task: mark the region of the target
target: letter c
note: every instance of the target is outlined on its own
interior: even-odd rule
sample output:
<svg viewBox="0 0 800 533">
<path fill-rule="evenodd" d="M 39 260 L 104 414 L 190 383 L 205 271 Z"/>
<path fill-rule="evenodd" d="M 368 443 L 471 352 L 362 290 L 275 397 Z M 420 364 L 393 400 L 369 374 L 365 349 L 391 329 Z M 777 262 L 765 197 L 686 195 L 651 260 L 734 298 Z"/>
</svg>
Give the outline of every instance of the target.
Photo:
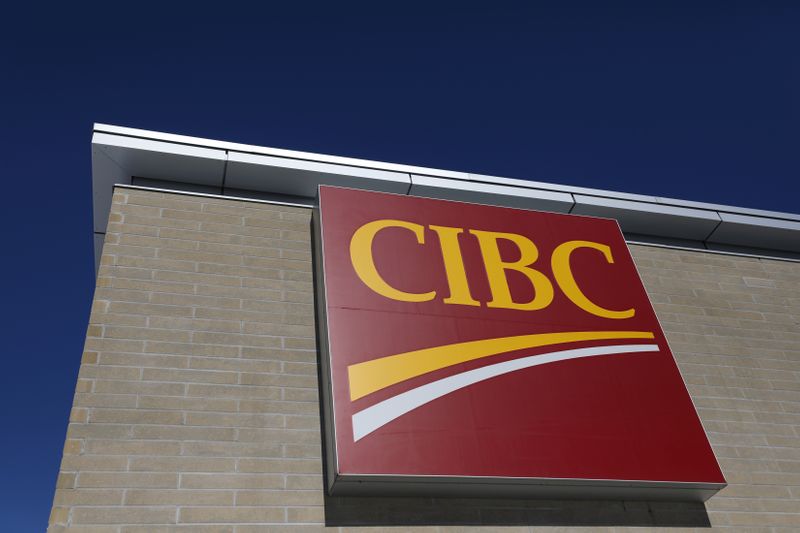
<svg viewBox="0 0 800 533">
<path fill-rule="evenodd" d="M 576 240 L 564 242 L 555 249 L 552 255 L 551 262 L 553 274 L 560 288 L 571 301 L 583 310 L 600 317 L 612 319 L 624 319 L 633 317 L 635 313 L 635 308 L 620 311 L 616 311 L 603 308 L 588 299 L 578 286 L 571 269 L 570 258 L 573 251 L 579 248 L 591 248 L 602 252 L 608 264 L 614 263 L 610 248 L 608 245 L 587 241 Z"/>
<path fill-rule="evenodd" d="M 370 222 L 357 229 L 351 238 L 350 247 L 350 258 L 356 273 L 363 283 L 378 294 L 394 300 L 408 302 L 422 302 L 429 301 L 435 298 L 437 292 L 433 291 L 422 293 L 411 293 L 402 291 L 391 286 L 381 277 L 376 268 L 372 252 L 372 243 L 377 233 L 386 228 L 394 227 L 407 229 L 415 234 L 418 244 L 424 244 L 424 226 L 417 224 L 399 220 L 384 219 Z"/>
</svg>

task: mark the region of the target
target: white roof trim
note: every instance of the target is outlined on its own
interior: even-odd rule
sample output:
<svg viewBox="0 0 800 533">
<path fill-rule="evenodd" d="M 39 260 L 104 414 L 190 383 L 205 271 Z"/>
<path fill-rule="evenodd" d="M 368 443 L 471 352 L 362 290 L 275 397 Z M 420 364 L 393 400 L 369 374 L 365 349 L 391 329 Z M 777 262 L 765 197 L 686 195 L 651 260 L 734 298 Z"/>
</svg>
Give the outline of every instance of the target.
<svg viewBox="0 0 800 533">
<path fill-rule="evenodd" d="M 263 197 L 312 198 L 319 183 L 516 207 L 594 215 L 617 219 L 624 232 L 657 242 L 692 243 L 700 249 L 721 245 L 741 247 L 743 252 L 767 255 L 773 249 L 777 256 L 800 256 L 800 215 L 769 211 L 507 178 L 257 146 L 95 123 L 92 142 L 93 156 L 94 233 L 105 233 L 113 185 L 135 183 L 137 178 L 175 184 L 175 190 L 201 187 L 206 191 L 223 195 L 241 196 L 244 190 Z"/>
</svg>

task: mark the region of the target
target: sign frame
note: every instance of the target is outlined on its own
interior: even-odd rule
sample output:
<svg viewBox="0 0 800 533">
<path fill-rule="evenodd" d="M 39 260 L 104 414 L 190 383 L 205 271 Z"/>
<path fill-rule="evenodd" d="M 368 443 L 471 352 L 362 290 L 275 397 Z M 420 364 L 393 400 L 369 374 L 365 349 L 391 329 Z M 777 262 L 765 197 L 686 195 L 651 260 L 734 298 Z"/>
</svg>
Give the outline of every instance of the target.
<svg viewBox="0 0 800 533">
<path fill-rule="evenodd" d="M 320 377 L 321 407 L 323 423 L 323 444 L 324 470 L 327 492 L 334 496 L 365 495 L 400 496 L 503 497 L 561 499 L 628 500 L 655 500 L 704 502 L 727 485 L 720 471 L 722 482 L 667 481 L 573 478 L 441 475 L 365 474 L 344 474 L 340 471 L 337 450 L 336 419 L 334 404 L 328 308 L 328 289 L 325 266 L 324 231 L 322 220 L 321 189 L 341 189 L 402 197 L 406 195 L 320 185 L 318 189 L 317 201 L 312 214 L 312 237 L 314 285 Z M 579 215 L 565 215 L 585 219 L 612 220 L 624 240 L 617 220 Z M 430 198 L 436 201 L 480 206 L 484 204 Z M 538 213 L 543 211 L 487 206 L 495 208 Z M 637 282 L 643 286 L 640 274 L 636 268 Z M 689 396 L 693 409 L 697 414 L 693 399 Z M 718 468 L 720 464 L 712 452 Z M 704 427 L 703 434 L 708 439 Z M 626 240 L 625 246 L 630 255 Z"/>
</svg>

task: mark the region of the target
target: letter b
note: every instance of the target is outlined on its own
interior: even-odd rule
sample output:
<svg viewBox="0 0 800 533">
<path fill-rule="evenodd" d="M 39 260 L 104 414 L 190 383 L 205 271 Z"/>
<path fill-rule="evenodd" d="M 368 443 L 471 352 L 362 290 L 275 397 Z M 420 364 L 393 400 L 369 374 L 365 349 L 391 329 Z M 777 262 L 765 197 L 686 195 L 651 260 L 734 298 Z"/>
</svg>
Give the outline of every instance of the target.
<svg viewBox="0 0 800 533">
<path fill-rule="evenodd" d="M 478 240 L 486 271 L 493 299 L 486 304 L 491 308 L 502 308 L 520 310 L 539 310 L 545 308 L 552 302 L 554 295 L 553 285 L 545 275 L 530 266 L 538 260 L 539 253 L 535 244 L 525 237 L 517 234 L 474 230 L 469 230 Z M 520 303 L 513 301 L 506 275 L 506 270 L 512 270 L 523 274 L 530 282 L 534 290 L 534 297 L 528 302 Z M 503 261 L 500 255 L 498 244 L 499 238 L 513 242 L 520 251 L 520 257 L 517 261 L 509 262 Z"/>
</svg>

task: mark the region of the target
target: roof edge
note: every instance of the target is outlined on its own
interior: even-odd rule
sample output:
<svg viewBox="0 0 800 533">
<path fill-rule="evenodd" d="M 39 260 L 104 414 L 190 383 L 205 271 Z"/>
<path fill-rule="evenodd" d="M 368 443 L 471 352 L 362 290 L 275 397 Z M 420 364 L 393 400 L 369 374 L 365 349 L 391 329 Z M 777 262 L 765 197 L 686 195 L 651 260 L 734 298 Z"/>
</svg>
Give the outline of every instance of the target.
<svg viewBox="0 0 800 533">
<path fill-rule="evenodd" d="M 699 249 L 738 248 L 757 251 L 763 256 L 774 250 L 776 257 L 800 256 L 800 214 L 778 212 L 508 178 L 258 146 L 96 123 L 93 128 L 92 159 L 95 233 L 105 233 L 113 188 L 116 184 L 156 183 L 161 188 L 234 196 L 248 196 L 278 199 L 313 199 L 319 184 L 335 185 L 412 195 L 612 218 L 618 220 L 624 232 L 661 241 L 692 242 Z"/>
</svg>

